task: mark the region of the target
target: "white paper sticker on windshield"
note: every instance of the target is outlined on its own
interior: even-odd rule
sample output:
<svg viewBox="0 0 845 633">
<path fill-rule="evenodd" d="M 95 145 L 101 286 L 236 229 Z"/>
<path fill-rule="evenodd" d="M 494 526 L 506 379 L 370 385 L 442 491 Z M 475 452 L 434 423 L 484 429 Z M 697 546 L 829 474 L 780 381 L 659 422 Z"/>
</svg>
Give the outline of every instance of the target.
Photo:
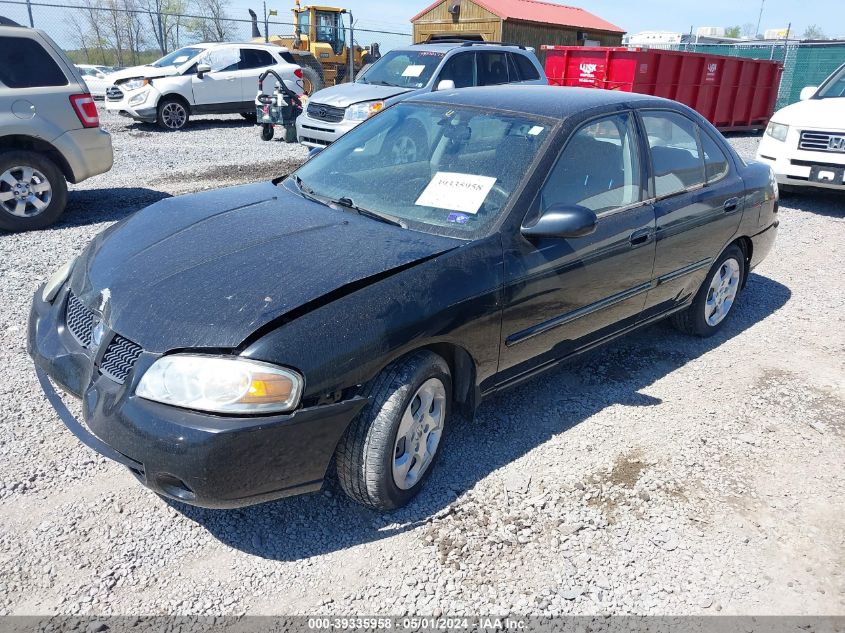
<svg viewBox="0 0 845 633">
<path fill-rule="evenodd" d="M 544 127 L 540 126 L 534 126 L 529 130 L 528 134 L 536 136 L 540 134 L 544 129 Z"/>
<path fill-rule="evenodd" d="M 476 175 L 448 172 L 437 172 L 433 178 L 417 200 L 415 204 L 421 206 L 427 206 L 473 214 L 477 213 L 496 181 L 496 178 Z"/>
<path fill-rule="evenodd" d="M 402 74 L 403 77 L 419 77 L 425 69 L 425 65 L 408 65 Z"/>
</svg>

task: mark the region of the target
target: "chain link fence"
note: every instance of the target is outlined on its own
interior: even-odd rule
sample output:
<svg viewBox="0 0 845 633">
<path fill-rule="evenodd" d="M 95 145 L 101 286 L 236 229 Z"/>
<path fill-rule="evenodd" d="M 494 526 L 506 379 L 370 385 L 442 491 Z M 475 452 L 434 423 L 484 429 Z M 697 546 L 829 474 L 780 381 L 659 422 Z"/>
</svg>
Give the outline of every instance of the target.
<svg viewBox="0 0 845 633">
<path fill-rule="evenodd" d="M 242 18 L 233 17 L 225 0 L 174 0 L 79 0 L 73 5 L 44 2 L 28 2 L 24 0 L 0 0 L 0 14 L 23 25 L 32 25 L 47 32 L 75 63 L 121 67 L 150 63 L 167 53 L 197 42 L 232 41 L 249 41 L 253 34 L 253 22 L 246 15 Z M 366 48 L 377 42 L 382 52 L 412 43 L 412 34 L 408 32 L 371 28 L 364 22 L 355 21 L 354 28 L 355 44 Z M 293 37 L 296 24 L 271 18 L 266 24 L 269 36 Z M 262 15 L 257 23 L 263 37 L 265 23 Z M 261 9 L 261 0 L 256 0 L 256 9 Z M 348 42 L 348 32 L 340 36 Z M 333 29 L 330 25 L 321 29 Z"/>
<path fill-rule="evenodd" d="M 642 48 L 656 48 L 667 50 L 685 51 L 708 54 L 778 61 L 784 66 L 776 107 L 780 108 L 798 101 L 801 90 L 807 86 L 817 86 L 835 70 L 845 62 L 845 42 L 809 42 L 782 41 L 778 42 L 727 44 L 705 44 L 687 43 L 645 46 Z"/>
</svg>

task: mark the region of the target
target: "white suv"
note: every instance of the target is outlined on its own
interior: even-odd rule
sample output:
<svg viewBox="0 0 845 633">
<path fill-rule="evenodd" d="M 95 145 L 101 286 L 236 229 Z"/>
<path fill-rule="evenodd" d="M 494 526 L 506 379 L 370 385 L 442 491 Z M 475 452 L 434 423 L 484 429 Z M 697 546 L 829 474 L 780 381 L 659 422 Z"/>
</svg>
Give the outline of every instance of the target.
<svg viewBox="0 0 845 633">
<path fill-rule="evenodd" d="M 302 72 L 287 49 L 269 44 L 202 43 L 182 48 L 169 54 L 150 65 L 125 69 L 109 76 L 113 83 L 106 92 L 106 109 L 140 121 L 157 122 L 163 129 L 176 130 L 184 127 L 192 114 L 215 114 L 242 113 L 247 119 L 255 116 L 254 100 L 258 91 L 258 77 L 270 67 L 284 79 L 287 86 L 298 94 L 304 92 L 301 83 Z"/>
<path fill-rule="evenodd" d="M 805 87 L 801 92 L 801 101 L 790 105 L 776 112 L 772 117 L 758 148 L 757 159 L 770 165 L 775 173 L 778 183 L 784 187 L 809 187 L 819 189 L 845 191 L 845 63 L 818 87 Z"/>
</svg>

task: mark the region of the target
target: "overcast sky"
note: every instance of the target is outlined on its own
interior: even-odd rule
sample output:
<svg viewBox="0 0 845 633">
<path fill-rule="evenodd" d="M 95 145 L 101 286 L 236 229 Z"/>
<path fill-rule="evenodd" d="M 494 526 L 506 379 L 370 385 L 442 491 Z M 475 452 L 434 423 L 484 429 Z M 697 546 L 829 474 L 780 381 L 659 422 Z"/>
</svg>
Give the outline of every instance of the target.
<svg viewBox="0 0 845 633">
<path fill-rule="evenodd" d="M 593 0 L 586 2 L 575 1 L 569 3 L 586 9 L 632 33 L 644 30 L 664 30 L 688 32 L 691 26 L 729 26 L 750 23 L 756 26 L 760 7 L 760 0 L 640 0 L 633 2 L 629 0 Z M 845 35 L 845 3 L 841 0 L 766 0 L 760 30 L 785 27 L 791 22 L 799 36 L 808 25 L 817 24 L 828 36 Z M 409 18 L 430 4 L 432 0 L 321 0 L 321 3 L 347 6 L 361 24 L 386 27 L 390 30 L 410 30 Z M 232 0 L 232 17 L 239 17 L 238 12 L 252 6 L 260 12 L 261 0 Z M 268 7 L 279 9 L 280 19 L 287 20 L 294 0 L 268 0 Z M 310 0 L 302 0 L 304 6 Z"/>
</svg>

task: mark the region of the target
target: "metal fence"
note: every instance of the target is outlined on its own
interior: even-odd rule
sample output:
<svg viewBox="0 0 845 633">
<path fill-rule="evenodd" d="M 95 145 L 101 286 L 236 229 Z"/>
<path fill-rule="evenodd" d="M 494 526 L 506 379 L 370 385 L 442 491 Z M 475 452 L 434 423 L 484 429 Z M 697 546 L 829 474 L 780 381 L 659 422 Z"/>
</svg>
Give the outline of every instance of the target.
<svg viewBox="0 0 845 633">
<path fill-rule="evenodd" d="M 715 55 L 720 55 L 777 61 L 783 63 L 784 69 L 778 94 L 777 109 L 798 101 L 800 93 L 805 86 L 817 86 L 837 68 L 845 62 L 845 42 L 809 42 L 782 41 L 778 42 L 727 44 L 705 44 L 685 43 L 648 46 L 652 48 L 694 52 Z"/>
<path fill-rule="evenodd" d="M 171 51 L 190 44 L 212 41 L 249 41 L 252 37 L 252 22 L 245 9 L 237 10 L 243 17 L 235 17 L 226 0 L 179 0 L 74 0 L 73 4 L 60 4 L 56 2 L 28 2 L 24 0 L 0 0 L 0 14 L 24 25 L 32 25 L 48 33 L 75 63 L 115 66 L 127 66 L 148 63 Z M 377 29 L 362 20 L 354 23 L 355 44 L 365 47 L 377 42 L 382 52 L 412 43 L 411 31 Z M 271 18 L 267 24 L 270 36 L 292 37 L 296 25 L 292 22 Z M 255 0 L 255 10 L 262 11 L 262 0 Z M 264 15 L 259 18 L 259 29 L 264 33 Z"/>
</svg>

